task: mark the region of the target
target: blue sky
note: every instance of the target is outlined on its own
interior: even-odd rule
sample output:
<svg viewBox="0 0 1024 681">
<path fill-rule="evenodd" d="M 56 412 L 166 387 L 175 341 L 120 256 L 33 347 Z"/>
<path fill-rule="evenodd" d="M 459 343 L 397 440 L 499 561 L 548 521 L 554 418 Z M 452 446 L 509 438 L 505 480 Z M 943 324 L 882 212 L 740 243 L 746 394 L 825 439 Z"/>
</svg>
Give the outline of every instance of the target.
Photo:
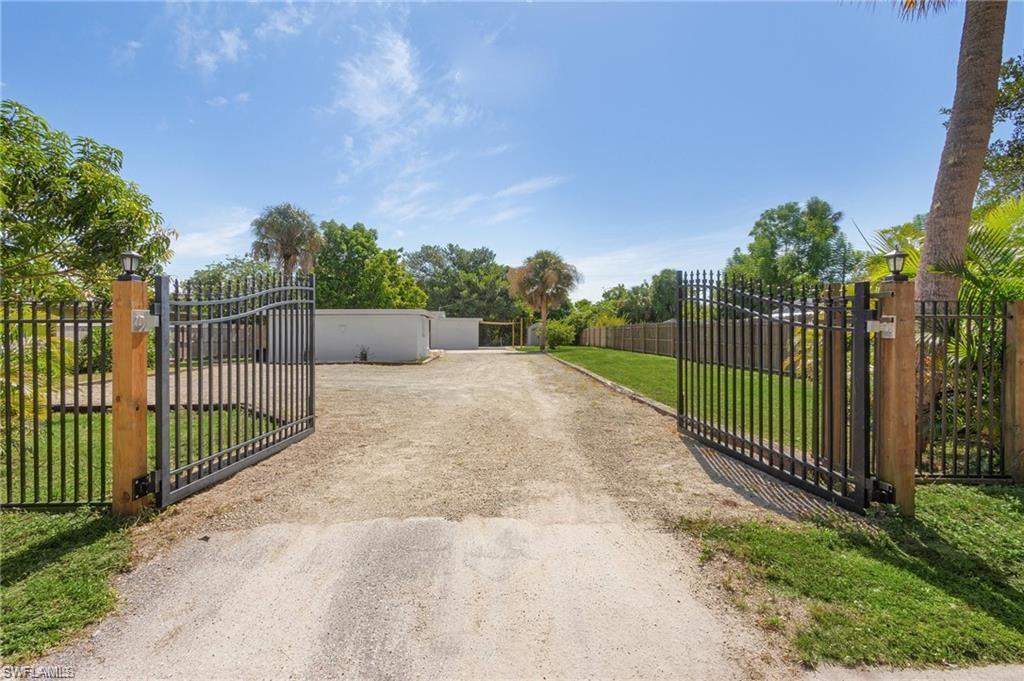
<svg viewBox="0 0 1024 681">
<path fill-rule="evenodd" d="M 890 3 L 807 3 L 326 5 L 241 3 L 214 5 L 142 3 L 2 4 L 2 95 L 22 101 L 65 132 L 97 138 L 126 152 L 124 174 L 148 192 L 168 224 L 180 231 L 170 271 L 178 276 L 249 246 L 248 224 L 263 206 L 290 200 L 322 218 L 377 227 L 384 245 L 412 250 L 427 242 L 491 247 L 502 262 L 515 263 L 539 248 L 553 248 L 581 268 L 586 280 L 577 295 L 593 297 L 618 282 L 633 284 L 663 268 L 720 267 L 764 208 L 818 194 L 846 213 L 845 229 L 859 245 L 851 219 L 867 231 L 906 220 L 927 208 L 944 135 L 939 109 L 951 102 L 963 8 L 960 4 L 921 21 L 901 21 Z M 1007 56 L 1024 45 L 1024 10 L 1011 2 L 1005 45 Z"/>
</svg>

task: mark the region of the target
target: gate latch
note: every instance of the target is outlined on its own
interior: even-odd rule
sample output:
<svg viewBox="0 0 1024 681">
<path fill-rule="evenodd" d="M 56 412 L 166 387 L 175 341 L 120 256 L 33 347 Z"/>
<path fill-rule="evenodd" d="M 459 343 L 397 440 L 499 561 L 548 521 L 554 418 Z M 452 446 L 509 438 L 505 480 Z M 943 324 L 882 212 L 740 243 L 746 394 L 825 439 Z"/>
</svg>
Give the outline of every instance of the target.
<svg viewBox="0 0 1024 681">
<path fill-rule="evenodd" d="M 872 485 L 870 495 L 871 501 L 879 503 L 894 503 L 894 488 L 892 484 L 875 478 L 871 478 Z"/>
<path fill-rule="evenodd" d="M 131 331 L 134 333 L 143 333 L 148 332 L 156 328 L 159 324 L 159 316 L 150 313 L 148 310 L 140 309 L 133 309 L 131 312 Z"/>
<path fill-rule="evenodd" d="M 880 333 L 882 339 L 894 339 L 896 335 L 895 315 L 881 315 L 879 320 L 867 320 L 867 332 L 872 333 Z"/>
<path fill-rule="evenodd" d="M 132 490 L 132 500 L 139 499 L 155 492 L 156 487 L 155 470 L 133 479 Z"/>
</svg>

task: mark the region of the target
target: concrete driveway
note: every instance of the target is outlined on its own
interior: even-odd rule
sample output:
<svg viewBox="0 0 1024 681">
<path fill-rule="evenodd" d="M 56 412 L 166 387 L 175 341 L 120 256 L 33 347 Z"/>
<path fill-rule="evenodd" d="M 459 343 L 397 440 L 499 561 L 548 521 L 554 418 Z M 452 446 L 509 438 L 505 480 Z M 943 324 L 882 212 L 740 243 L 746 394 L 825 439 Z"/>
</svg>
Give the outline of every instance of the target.
<svg viewBox="0 0 1024 681">
<path fill-rule="evenodd" d="M 137 530 L 138 567 L 118 580 L 121 608 L 80 641 L 38 663 L 74 666 L 77 678 L 619 678 L 734 679 L 791 678 L 802 673 L 785 659 L 784 648 L 720 601 L 720 593 L 702 581 L 696 547 L 665 529 L 682 514 L 753 516 L 812 508 L 819 503 L 721 456 L 690 450 L 675 434 L 673 421 L 542 355 L 493 352 L 453 353 L 424 366 L 319 366 L 316 435 L 178 505 Z"/>
</svg>

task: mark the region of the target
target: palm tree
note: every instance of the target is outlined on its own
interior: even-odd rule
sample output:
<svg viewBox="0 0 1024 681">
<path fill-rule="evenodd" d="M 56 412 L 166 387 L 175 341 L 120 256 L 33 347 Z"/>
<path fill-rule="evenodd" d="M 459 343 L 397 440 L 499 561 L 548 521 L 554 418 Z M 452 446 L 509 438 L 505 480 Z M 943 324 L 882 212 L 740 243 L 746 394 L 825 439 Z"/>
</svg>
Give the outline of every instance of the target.
<svg viewBox="0 0 1024 681">
<path fill-rule="evenodd" d="M 973 202 L 984 161 L 993 124 L 1007 10 L 1007 0 L 967 0 L 961 40 L 954 98 L 927 221 L 915 294 L 918 300 L 956 300 L 961 280 L 953 272 L 964 260 Z M 903 16 L 923 15 L 931 10 L 946 7 L 948 0 L 900 0 Z"/>
<path fill-rule="evenodd" d="M 318 228 L 309 213 L 289 203 L 283 203 L 266 209 L 251 224 L 255 238 L 252 247 L 252 253 L 255 258 L 275 262 L 280 266 L 286 276 L 291 276 L 298 266 L 307 271 L 312 269 L 316 255 L 320 249 L 322 241 Z"/>
<path fill-rule="evenodd" d="M 547 322 L 548 310 L 552 307 L 558 307 L 566 301 L 570 292 L 582 280 L 582 276 L 574 266 L 565 262 L 558 253 L 548 250 L 540 250 L 524 261 L 523 265 L 509 270 L 508 277 L 512 291 L 541 314 L 541 333 L 540 348 L 542 352 L 546 351 L 547 341 Z"/>
</svg>

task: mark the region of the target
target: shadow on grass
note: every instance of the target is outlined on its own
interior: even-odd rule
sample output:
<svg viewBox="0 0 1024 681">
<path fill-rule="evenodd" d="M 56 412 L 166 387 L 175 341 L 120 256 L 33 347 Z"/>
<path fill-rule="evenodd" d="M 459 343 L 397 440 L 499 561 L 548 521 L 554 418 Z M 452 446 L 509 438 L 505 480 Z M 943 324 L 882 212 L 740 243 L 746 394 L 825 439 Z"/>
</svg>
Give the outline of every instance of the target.
<svg viewBox="0 0 1024 681">
<path fill-rule="evenodd" d="M 733 490 L 760 508 L 794 519 L 809 519 L 834 516 L 838 514 L 851 521 L 863 520 L 861 518 L 824 499 L 796 487 L 780 479 L 758 470 L 728 455 L 694 441 L 682 434 L 680 439 L 709 477 L 716 482 Z"/>
<path fill-rule="evenodd" d="M 82 523 L 72 523 L 66 528 L 54 534 L 39 533 L 45 538 L 37 542 L 30 541 L 15 552 L 5 555 L 0 580 L 0 586 L 9 587 L 50 565 L 61 561 L 64 557 L 78 549 L 98 541 L 110 534 L 121 530 L 129 524 L 128 520 L 113 517 L 105 513 L 95 515 Z M 77 512 L 73 510 L 56 510 L 45 512 L 46 516 L 54 517 L 59 516 L 67 517 Z M 20 513 L 23 511 L 4 511 L 4 513 Z"/>
<path fill-rule="evenodd" d="M 1001 563 L 1010 566 L 1024 559 L 1024 545 L 1012 550 L 1001 560 L 992 555 L 984 556 L 949 541 L 945 533 L 931 523 L 927 517 L 923 518 L 882 517 L 876 522 L 883 534 L 878 537 L 849 527 L 835 527 L 841 536 L 865 555 L 910 573 L 952 597 L 961 600 L 972 608 L 985 613 L 1019 633 L 1024 634 L 1024 590 L 1010 582 L 1011 575 L 995 566 Z M 988 497 L 1024 500 L 1024 488 L 993 488 L 977 488 L 980 493 Z M 1024 527 L 1024 514 L 1016 514 L 1017 527 Z M 978 522 L 976 518 L 966 517 L 958 520 L 964 523 Z M 1017 578 L 1024 581 L 1024 567 L 1019 567 L 1022 574 Z"/>
</svg>

